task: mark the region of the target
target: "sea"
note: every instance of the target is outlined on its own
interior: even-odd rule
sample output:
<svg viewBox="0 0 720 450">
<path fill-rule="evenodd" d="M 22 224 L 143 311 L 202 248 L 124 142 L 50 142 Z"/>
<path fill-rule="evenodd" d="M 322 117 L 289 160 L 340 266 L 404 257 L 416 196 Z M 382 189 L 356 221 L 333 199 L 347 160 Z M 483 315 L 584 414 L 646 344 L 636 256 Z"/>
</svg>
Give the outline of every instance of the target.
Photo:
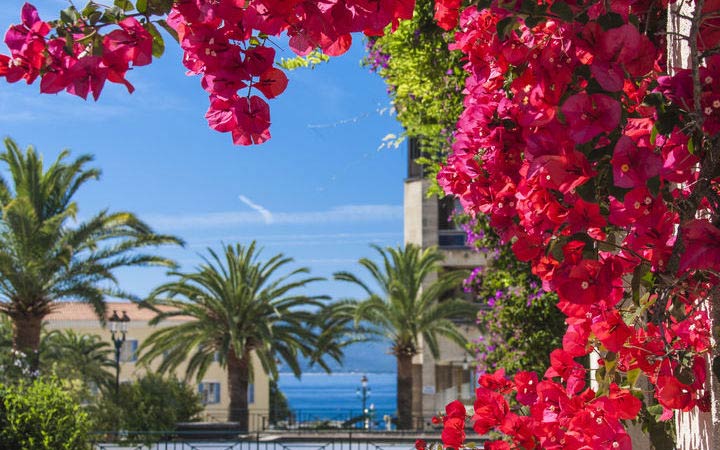
<svg viewBox="0 0 720 450">
<path fill-rule="evenodd" d="M 300 415 L 309 415 L 317 419 L 332 419 L 336 420 L 358 416 L 362 410 L 361 380 L 364 375 L 368 379 L 367 385 L 369 389 L 365 406 L 379 421 L 386 415 L 394 416 L 396 412 L 397 391 L 396 374 L 388 372 L 376 373 L 366 372 L 304 373 L 300 379 L 296 378 L 292 373 L 284 373 L 280 372 L 278 383 L 279 388 L 287 398 L 290 408 Z"/>
</svg>

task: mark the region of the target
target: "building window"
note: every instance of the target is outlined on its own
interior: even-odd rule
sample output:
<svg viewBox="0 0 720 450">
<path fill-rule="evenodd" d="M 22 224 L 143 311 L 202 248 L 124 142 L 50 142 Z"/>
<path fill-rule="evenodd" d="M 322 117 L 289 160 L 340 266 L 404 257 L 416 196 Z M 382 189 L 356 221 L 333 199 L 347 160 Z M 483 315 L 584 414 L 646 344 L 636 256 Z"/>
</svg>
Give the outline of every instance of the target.
<svg viewBox="0 0 720 450">
<path fill-rule="evenodd" d="M 135 362 L 137 359 L 138 340 L 125 340 L 120 349 L 120 362 Z"/>
<path fill-rule="evenodd" d="M 457 225 L 453 219 L 454 215 L 462 212 L 462 208 L 458 199 L 452 196 L 446 196 L 438 201 L 438 245 L 441 247 L 453 247 L 457 248 L 466 247 L 466 233 Z"/>
<path fill-rule="evenodd" d="M 423 178 L 423 166 L 415 161 L 422 156 L 422 154 L 419 139 L 415 137 L 410 137 L 407 142 L 408 158 L 408 165 L 407 178 L 412 179 Z"/>
<path fill-rule="evenodd" d="M 220 403 L 220 382 L 201 382 L 199 385 L 199 392 L 203 404 L 215 404 Z"/>
<path fill-rule="evenodd" d="M 255 401 L 254 383 L 249 383 L 248 388 L 248 402 L 249 404 L 253 404 Z"/>
</svg>

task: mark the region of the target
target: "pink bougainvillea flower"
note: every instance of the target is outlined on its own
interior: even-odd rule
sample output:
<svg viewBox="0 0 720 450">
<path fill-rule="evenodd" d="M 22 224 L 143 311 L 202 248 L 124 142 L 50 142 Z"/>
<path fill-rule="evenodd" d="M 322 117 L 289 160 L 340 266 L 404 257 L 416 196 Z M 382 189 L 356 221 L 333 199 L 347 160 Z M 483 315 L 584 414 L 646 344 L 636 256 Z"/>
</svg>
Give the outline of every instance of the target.
<svg viewBox="0 0 720 450">
<path fill-rule="evenodd" d="M 505 369 L 501 368 L 493 373 L 486 373 L 482 375 L 479 380 L 479 385 L 491 390 L 504 394 L 510 392 L 514 387 L 511 381 L 505 377 Z"/>
<path fill-rule="evenodd" d="M 478 434 L 484 434 L 492 428 L 500 425 L 509 411 L 509 406 L 503 395 L 494 391 L 480 386 L 476 391 L 476 399 L 474 405 L 474 414 L 471 419 L 474 421 L 473 428 Z"/>
<path fill-rule="evenodd" d="M 237 128 L 238 124 L 237 120 L 236 109 L 237 105 L 240 101 L 239 97 L 235 96 L 228 99 L 222 97 L 211 95 L 210 100 L 210 106 L 205 116 L 208 121 L 208 125 L 213 129 L 220 132 L 229 132 Z"/>
<path fill-rule="evenodd" d="M 656 383 L 657 389 L 655 395 L 659 403 L 665 407 L 671 409 L 688 410 L 693 404 L 692 392 L 691 387 L 682 383 L 673 376 L 659 376 Z"/>
<path fill-rule="evenodd" d="M 681 256 L 679 267 L 680 271 L 699 269 L 720 270 L 720 230 L 709 222 L 701 219 L 694 219 L 682 226 L 681 231 L 685 247 L 685 251 Z"/>
<path fill-rule="evenodd" d="M 576 143 L 581 144 L 588 142 L 603 132 L 610 132 L 619 125 L 621 114 L 621 106 L 618 101 L 604 94 L 590 94 L 580 93 L 570 97 L 563 103 L 561 110 L 569 127 L 569 135 Z"/>
<path fill-rule="evenodd" d="M 152 47 L 153 37 L 134 17 L 129 17 L 118 22 L 120 29 L 114 30 L 107 34 L 103 40 L 103 44 L 107 52 L 113 53 L 117 52 L 123 55 L 130 62 L 135 66 L 142 66 L 152 63 Z"/>
<path fill-rule="evenodd" d="M 244 61 L 247 72 L 252 76 L 258 76 L 272 68 L 275 56 L 275 49 L 264 46 L 254 46 L 244 52 Z"/>
<path fill-rule="evenodd" d="M 537 399 L 537 394 L 538 376 L 536 373 L 532 372 L 521 371 L 516 374 L 514 378 L 515 386 L 516 384 L 517 393 L 516 397 L 517 401 L 524 405 L 529 406 L 533 404 Z"/>
<path fill-rule="evenodd" d="M 460 449 L 465 441 L 465 430 L 466 410 L 464 405 L 460 401 L 456 400 L 446 406 L 446 414 L 443 418 L 443 423 L 444 427 L 441 435 L 441 439 L 445 448 Z"/>
<path fill-rule="evenodd" d="M 459 16 L 460 0 L 437 0 L 435 3 L 435 9 L 434 18 L 438 26 L 445 30 L 450 30 L 456 27 L 458 22 Z"/>
<path fill-rule="evenodd" d="M 660 155 L 656 154 L 650 149 L 646 147 L 636 145 L 630 137 L 626 136 L 621 136 L 615 147 L 611 162 L 613 167 L 613 181 L 616 186 L 624 188 L 631 188 L 645 186 L 649 179 L 658 175 L 662 166 L 662 160 Z"/>
<path fill-rule="evenodd" d="M 288 84 L 288 79 L 286 75 L 282 70 L 275 68 L 271 68 L 261 74 L 257 82 L 252 85 L 262 92 L 265 97 L 269 99 L 275 98 L 285 90 Z"/>
<path fill-rule="evenodd" d="M 544 250 L 544 243 L 539 237 L 522 234 L 512 245 L 512 250 L 516 257 L 521 261 L 529 261 L 541 256 Z"/>
<path fill-rule="evenodd" d="M 572 208 L 568 211 L 567 220 L 569 233 L 574 233 L 586 231 L 594 237 L 599 238 L 603 237 L 600 229 L 607 224 L 605 217 L 600 213 L 600 205 L 596 203 L 587 202 L 577 197 L 572 203 Z"/>
<path fill-rule="evenodd" d="M 606 312 L 595 319 L 591 325 L 591 329 L 596 338 L 611 352 L 618 352 L 625 344 L 625 343 L 632 334 L 631 329 L 626 325 L 618 312 L 614 310 Z"/>
<path fill-rule="evenodd" d="M 238 128 L 232 130 L 233 141 L 239 145 L 261 144 L 270 138 L 270 134 L 269 130 L 270 122 L 269 108 L 267 103 L 261 98 L 257 96 L 252 96 L 249 100 L 245 97 L 241 98 L 235 110 L 237 115 Z"/>
<path fill-rule="evenodd" d="M 92 92 L 93 97 L 97 102 L 107 77 L 107 69 L 101 65 L 102 58 L 98 56 L 85 56 L 76 61 L 68 70 L 67 74 L 71 82 L 67 88 L 67 92 L 80 97 L 86 99 L 89 93 Z"/>
<path fill-rule="evenodd" d="M 587 346 L 590 333 L 589 321 L 585 319 L 580 320 L 572 318 L 568 318 L 568 328 L 563 336 L 562 345 L 563 350 L 573 357 L 585 356 L 591 349 Z"/>
</svg>

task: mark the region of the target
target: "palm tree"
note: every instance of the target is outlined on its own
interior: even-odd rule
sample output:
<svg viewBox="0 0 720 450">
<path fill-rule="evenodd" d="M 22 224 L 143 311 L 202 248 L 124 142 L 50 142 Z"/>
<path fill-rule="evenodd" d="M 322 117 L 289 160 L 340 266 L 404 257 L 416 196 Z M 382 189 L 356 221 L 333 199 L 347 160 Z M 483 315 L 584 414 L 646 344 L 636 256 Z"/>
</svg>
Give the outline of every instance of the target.
<svg viewBox="0 0 720 450">
<path fill-rule="evenodd" d="M 155 325 L 168 318 L 182 316 L 190 320 L 154 332 L 141 346 L 140 363 L 148 363 L 157 358 L 162 358 L 158 370 L 162 372 L 175 370 L 182 362 L 187 361 L 186 381 L 194 376 L 200 381 L 216 356 L 221 366 L 226 367 L 230 400 L 229 420 L 238 423 L 241 430 L 248 430 L 248 385 L 253 372 L 251 354 L 255 354 L 264 372 L 277 379 L 277 358 L 281 358 L 297 377 L 302 372 L 298 359 L 300 355 L 309 357 L 327 370 L 327 366 L 323 358 L 328 356 L 338 361 L 342 355 L 339 346 L 327 339 L 317 322 L 318 315 L 311 309 L 322 307 L 325 297 L 300 295 L 296 292 L 308 284 L 323 279 L 304 276 L 310 271 L 306 268 L 294 269 L 281 276 L 277 273 L 293 260 L 278 253 L 265 262 L 260 260 L 255 241 L 248 246 L 226 245 L 223 257 L 209 248 L 209 257 L 191 273 L 171 273 L 179 278 L 161 286 L 151 293 L 147 303 L 159 313 L 150 323 Z"/>
<path fill-rule="evenodd" d="M 102 322 L 105 316 L 105 296 L 111 296 L 134 299 L 134 297 L 118 288 L 114 272 L 116 268 L 136 266 L 174 266 L 171 261 L 163 257 L 138 252 L 143 248 L 171 243 L 181 243 L 175 237 L 155 234 L 151 228 L 129 212 L 113 212 L 103 211 L 82 222 L 77 219 L 78 206 L 73 198 L 80 187 L 90 180 L 99 178 L 100 170 L 85 167 L 93 158 L 87 154 L 66 163 L 69 151 L 62 151 L 56 160 L 45 170 L 42 158 L 31 146 L 24 152 L 8 137 L 4 142 L 6 151 L 0 154 L 0 160 L 6 164 L 10 174 L 10 184 L 0 174 L 0 206 L 2 213 L 0 220 L 0 312 L 7 314 L 13 322 L 13 349 L 29 356 L 32 365 L 37 368 L 42 319 L 52 311 L 54 302 L 70 299 L 90 303 Z"/>
<path fill-rule="evenodd" d="M 443 336 L 464 347 L 468 343 L 451 319 L 466 318 L 476 313 L 477 309 L 463 299 L 443 299 L 458 287 L 459 282 L 466 274 L 461 271 L 440 273 L 435 281 L 425 284 L 426 279 L 437 272 L 443 256 L 434 248 L 423 250 L 417 246 L 409 244 L 404 247 L 383 249 L 373 245 L 382 258 L 382 267 L 367 258 L 360 259 L 359 263 L 368 271 L 379 287 L 377 293 L 353 273 L 339 272 L 334 275 L 335 279 L 354 283 L 364 290 L 368 297 L 363 300 L 348 300 L 335 303 L 330 314 L 336 318 L 341 317 L 356 324 L 367 323 L 373 326 L 372 332 L 392 342 L 392 352 L 397 358 L 397 395 L 398 429 L 408 429 L 412 427 L 412 394 L 413 388 L 412 359 L 419 351 L 419 336 L 435 358 L 439 357 L 438 337 Z"/>
<path fill-rule="evenodd" d="M 89 386 L 93 385 L 105 391 L 109 391 L 114 385 L 116 364 L 114 358 L 114 352 L 109 343 L 103 341 L 101 336 L 77 333 L 73 329 L 66 330 L 54 330 L 43 336 L 41 347 L 40 359 L 43 367 L 51 368 L 58 375 L 64 378 L 72 377 L 80 379 Z"/>
</svg>

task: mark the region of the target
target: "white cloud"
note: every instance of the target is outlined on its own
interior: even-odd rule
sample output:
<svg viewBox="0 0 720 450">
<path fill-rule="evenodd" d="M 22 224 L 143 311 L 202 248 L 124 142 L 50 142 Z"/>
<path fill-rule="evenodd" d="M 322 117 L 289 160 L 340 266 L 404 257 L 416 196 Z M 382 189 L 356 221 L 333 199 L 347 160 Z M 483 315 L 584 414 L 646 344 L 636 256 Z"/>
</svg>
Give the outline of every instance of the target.
<svg viewBox="0 0 720 450">
<path fill-rule="evenodd" d="M 400 205 L 343 205 L 324 211 L 290 212 L 277 212 L 272 214 L 272 223 L 267 223 L 265 215 L 248 212 L 223 212 L 199 214 L 140 214 L 144 219 L 155 227 L 162 230 L 177 230 L 219 228 L 243 225 L 268 224 L 274 225 L 291 224 L 359 223 L 402 220 L 404 208 Z"/>
<path fill-rule="evenodd" d="M 326 233 L 304 234 L 291 233 L 285 234 L 253 234 L 241 235 L 218 233 L 203 233 L 203 239 L 189 239 L 188 248 L 202 249 L 216 244 L 221 241 L 226 242 L 242 242 L 254 240 L 261 242 L 263 247 L 288 247 L 353 245 L 373 243 L 383 244 L 388 243 L 400 243 L 402 239 L 402 230 L 392 232 L 340 233 Z"/>
<path fill-rule="evenodd" d="M 273 221 L 273 216 L 271 212 L 267 209 L 258 204 L 255 203 L 247 197 L 243 195 L 239 195 L 239 199 L 248 206 L 252 209 L 258 212 L 263 218 L 266 224 L 271 224 Z"/>
</svg>

